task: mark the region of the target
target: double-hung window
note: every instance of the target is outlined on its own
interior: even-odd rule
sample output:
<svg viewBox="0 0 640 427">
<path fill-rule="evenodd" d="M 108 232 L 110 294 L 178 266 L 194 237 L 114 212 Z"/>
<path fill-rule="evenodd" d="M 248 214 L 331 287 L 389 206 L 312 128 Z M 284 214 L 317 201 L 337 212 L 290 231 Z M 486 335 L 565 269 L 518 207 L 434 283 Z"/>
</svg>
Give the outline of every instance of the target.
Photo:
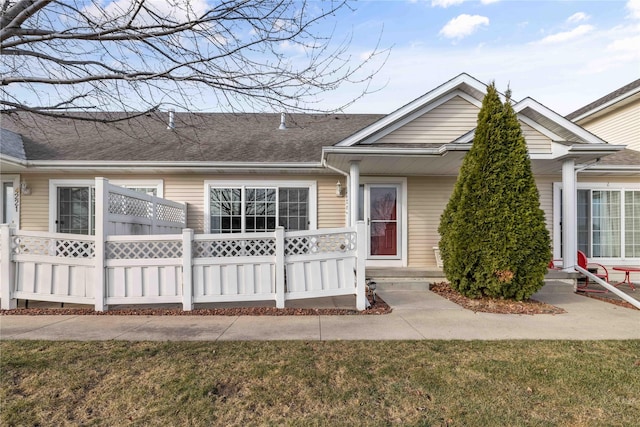
<svg viewBox="0 0 640 427">
<path fill-rule="evenodd" d="M 91 235 L 95 235 L 95 180 L 51 180 L 49 193 L 50 201 L 49 206 L 50 230 L 55 232 Z M 162 195 L 162 180 L 130 180 L 124 181 L 114 180 L 109 183 L 153 195 Z"/>
<path fill-rule="evenodd" d="M 211 233 L 228 233 L 273 231 L 279 225 L 289 231 L 315 229 L 316 225 L 315 210 L 316 188 L 315 182 L 307 181 L 275 181 L 271 182 L 249 181 L 209 181 L 205 182 L 207 231 Z"/>
</svg>

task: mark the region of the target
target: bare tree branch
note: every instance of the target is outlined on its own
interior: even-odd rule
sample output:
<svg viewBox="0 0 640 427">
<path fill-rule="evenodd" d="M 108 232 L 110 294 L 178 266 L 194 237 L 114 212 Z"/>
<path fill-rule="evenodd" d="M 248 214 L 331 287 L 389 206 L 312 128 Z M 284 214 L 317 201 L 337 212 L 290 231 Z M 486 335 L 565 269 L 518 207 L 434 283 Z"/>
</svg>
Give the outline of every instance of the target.
<svg viewBox="0 0 640 427">
<path fill-rule="evenodd" d="M 70 115 L 72 111 L 123 110 L 150 111 L 163 104 L 189 111 L 211 108 L 224 111 L 272 110 L 330 112 L 313 109 L 320 99 L 345 84 L 357 86 L 361 92 L 351 100 L 329 111 L 337 111 L 370 92 L 373 78 L 385 62 L 389 50 L 380 48 L 380 42 L 361 60 L 351 50 L 352 34 L 336 37 L 335 15 L 351 11 L 346 0 L 337 0 L 311 3 L 295 0 L 114 0 L 103 2 L 84 0 L 4 0 L 1 10 L 0 49 L 0 84 L 2 112 L 25 111 Z"/>
</svg>

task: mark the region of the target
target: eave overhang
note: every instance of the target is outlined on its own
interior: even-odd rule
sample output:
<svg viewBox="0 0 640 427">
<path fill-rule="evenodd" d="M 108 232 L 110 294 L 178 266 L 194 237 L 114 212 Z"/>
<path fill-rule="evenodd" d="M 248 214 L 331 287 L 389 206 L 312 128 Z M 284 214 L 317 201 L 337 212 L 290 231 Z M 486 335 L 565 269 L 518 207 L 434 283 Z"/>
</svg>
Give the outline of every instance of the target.
<svg viewBox="0 0 640 427">
<path fill-rule="evenodd" d="M 351 162 L 358 162 L 360 166 L 360 174 L 368 175 L 457 175 L 465 155 L 472 148 L 472 143 L 461 143 L 457 142 L 442 145 L 438 147 L 421 148 L 401 147 L 377 147 L 373 145 L 363 145 L 347 147 L 324 147 L 322 154 L 322 161 L 330 167 L 343 173 L 349 172 Z M 530 154 L 534 173 L 549 174 L 556 174 L 561 173 L 562 163 L 564 159 L 574 159 L 579 166 L 598 161 L 601 158 L 623 150 L 624 146 L 606 144 L 579 144 L 563 141 L 557 145 L 557 149 L 550 153 L 536 153 Z"/>
<path fill-rule="evenodd" d="M 240 162 L 190 162 L 186 161 L 178 162 L 158 161 L 154 162 L 150 161 L 143 162 L 137 161 L 65 161 L 50 160 L 46 161 L 29 161 L 23 162 L 22 171 L 35 173 L 44 172 L 88 172 L 95 173 L 99 172 L 110 173 L 229 173 L 271 173 L 275 174 L 308 173 L 328 173 L 320 162 L 306 162 L 294 163 L 290 162 L 274 163 Z"/>
<path fill-rule="evenodd" d="M 0 173 L 13 173 L 22 171 L 26 169 L 27 165 L 27 161 L 20 159 L 4 154 L 0 155 Z"/>
</svg>

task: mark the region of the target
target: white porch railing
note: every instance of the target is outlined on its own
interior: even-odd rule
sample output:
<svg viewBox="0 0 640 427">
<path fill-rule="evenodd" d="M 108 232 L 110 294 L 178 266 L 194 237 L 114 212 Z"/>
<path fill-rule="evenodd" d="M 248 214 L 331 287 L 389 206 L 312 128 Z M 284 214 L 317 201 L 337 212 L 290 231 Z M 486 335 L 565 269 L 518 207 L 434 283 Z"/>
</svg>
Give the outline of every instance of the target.
<svg viewBox="0 0 640 427">
<path fill-rule="evenodd" d="M 184 310 L 191 310 L 196 303 L 268 300 L 275 300 L 276 307 L 283 308 L 286 300 L 355 294 L 357 310 L 365 309 L 364 260 L 366 247 L 364 223 L 359 223 L 357 228 L 317 230 L 285 233 L 281 227 L 274 232 L 219 235 L 195 235 L 191 229 L 183 230 L 182 234 L 138 236 L 83 236 L 55 233 L 17 231 L 5 225 L 0 226 L 0 261 L 2 269 L 0 276 L 0 293 L 3 309 L 15 308 L 17 299 L 93 304 L 97 311 L 107 310 L 109 305 L 126 304 L 182 303 Z"/>
</svg>

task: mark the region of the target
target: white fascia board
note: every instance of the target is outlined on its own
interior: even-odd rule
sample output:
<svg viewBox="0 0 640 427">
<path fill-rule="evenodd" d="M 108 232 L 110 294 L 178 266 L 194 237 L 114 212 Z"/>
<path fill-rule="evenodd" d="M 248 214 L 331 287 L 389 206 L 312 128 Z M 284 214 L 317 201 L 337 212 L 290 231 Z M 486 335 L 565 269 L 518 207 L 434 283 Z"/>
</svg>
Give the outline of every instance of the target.
<svg viewBox="0 0 640 427">
<path fill-rule="evenodd" d="M 0 157 L 0 162 L 5 162 L 15 166 L 21 166 L 23 167 L 27 165 L 27 161 L 23 159 L 21 159 L 11 156 L 5 154 L 1 154 Z"/>
<path fill-rule="evenodd" d="M 446 144 L 442 147 L 447 151 L 469 151 L 473 145 L 471 141 L 470 143 L 454 143 Z"/>
<path fill-rule="evenodd" d="M 10 156 L 6 155 L 2 155 L 0 158 L 0 173 L 18 173 L 27 169 L 26 161 Z"/>
<path fill-rule="evenodd" d="M 615 153 L 623 150 L 627 147 L 624 145 L 613 145 L 604 143 L 602 144 L 579 144 L 573 145 L 569 148 L 568 152 L 571 154 L 576 153 L 576 154 L 583 153 L 589 153 L 589 154 L 602 152 L 601 153 L 606 155 Z"/>
<path fill-rule="evenodd" d="M 582 173 L 592 173 L 615 172 L 632 172 L 640 174 L 640 165 L 601 165 L 597 164 L 590 166 L 582 171 Z"/>
<path fill-rule="evenodd" d="M 640 93 L 640 86 L 639 86 L 627 92 L 622 94 L 615 98 L 603 104 L 593 108 L 572 119 L 573 122 L 577 122 L 590 117 L 591 116 L 609 108 L 610 107 L 630 97 Z"/>
<path fill-rule="evenodd" d="M 409 121 L 408 116 L 415 117 L 416 114 L 423 114 L 429 110 L 429 104 L 448 94 L 457 90 L 461 86 L 466 85 L 479 91 L 485 94 L 487 86 L 467 74 L 463 73 L 451 80 L 404 106 L 335 145 L 336 146 L 351 146 L 363 140 L 400 121 L 403 125 L 407 119 Z M 465 99 L 472 98 L 481 105 L 482 99 L 477 99 L 469 96 L 465 93 Z"/>
<path fill-rule="evenodd" d="M 388 147 L 364 146 L 360 146 L 354 147 L 340 147 L 332 146 L 323 148 L 323 161 L 326 161 L 326 156 L 332 154 L 341 155 L 359 155 L 363 156 L 374 155 L 401 156 L 413 156 L 417 155 L 422 156 L 433 156 L 435 157 L 444 155 L 447 150 L 445 144 L 437 148 L 409 148 L 405 147 L 401 148 Z"/>
<path fill-rule="evenodd" d="M 114 161 L 29 161 L 26 166 L 42 169 L 88 169 L 92 170 L 101 169 L 122 169 L 129 168 L 137 170 L 152 169 L 224 169 L 235 170 L 239 169 L 248 170 L 273 170 L 290 169 L 294 170 L 305 169 L 322 169 L 322 162 L 282 163 L 257 163 L 235 162 L 167 162 Z"/>
<path fill-rule="evenodd" d="M 606 144 L 606 142 L 593 134 L 587 131 L 578 125 L 566 119 L 557 113 L 544 106 L 533 99 L 528 97 L 514 105 L 514 112 L 519 113 L 526 108 L 530 108 L 543 115 L 549 119 L 573 133 L 584 140 L 591 144 Z"/>
</svg>

